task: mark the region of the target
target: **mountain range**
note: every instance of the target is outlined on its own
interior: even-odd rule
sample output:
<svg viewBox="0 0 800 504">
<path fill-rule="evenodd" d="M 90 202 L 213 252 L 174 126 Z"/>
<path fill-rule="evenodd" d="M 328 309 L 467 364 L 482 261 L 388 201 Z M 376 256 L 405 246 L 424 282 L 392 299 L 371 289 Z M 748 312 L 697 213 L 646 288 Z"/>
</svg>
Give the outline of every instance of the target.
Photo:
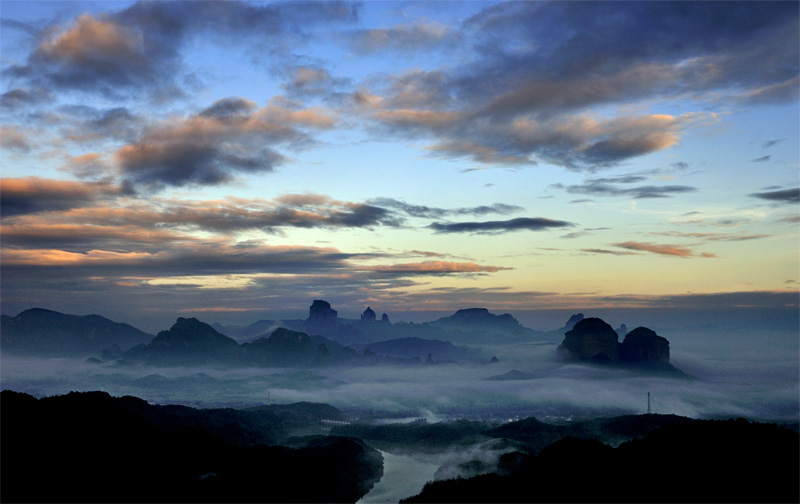
<svg viewBox="0 0 800 504">
<path fill-rule="evenodd" d="M 15 316 L 0 315 L 0 346 L 3 351 L 18 355 L 56 356 L 69 357 L 84 357 L 100 354 L 103 350 L 116 346 L 122 349 L 126 349 L 138 344 L 150 342 L 153 336 L 127 324 L 115 322 L 98 315 L 90 315 L 82 316 L 65 314 L 40 308 L 33 308 L 22 312 Z"/>
<path fill-rule="evenodd" d="M 359 320 L 342 320 L 327 301 L 315 300 L 310 307 L 308 319 L 282 321 L 262 320 L 244 327 L 228 328 L 219 324 L 211 325 L 193 318 L 180 317 L 170 329 L 161 331 L 154 337 L 126 324 L 117 323 L 96 315 L 80 316 L 39 309 L 27 310 L 14 317 L 2 316 L 2 351 L 17 355 L 91 357 L 94 362 L 106 361 L 139 362 L 159 366 L 219 366 L 256 367 L 405 364 L 439 364 L 451 362 L 487 362 L 490 355 L 483 349 L 468 345 L 493 345 L 525 342 L 554 343 L 564 338 L 557 350 L 562 357 L 591 363 L 624 365 L 662 374 L 681 374 L 669 361 L 669 341 L 646 328 L 638 328 L 626 334 L 624 342 L 618 343 L 618 331 L 599 319 L 573 315 L 562 330 L 543 332 L 526 328 L 509 314 L 496 315 L 483 308 L 460 309 L 452 315 L 421 324 L 407 323 L 391 323 L 385 314 L 379 321 L 369 307 Z M 492 377 L 501 380 L 527 378 L 523 372 Z M 252 336 L 264 329 L 272 332 Z M 224 332 L 238 335 L 238 341 Z"/>
</svg>

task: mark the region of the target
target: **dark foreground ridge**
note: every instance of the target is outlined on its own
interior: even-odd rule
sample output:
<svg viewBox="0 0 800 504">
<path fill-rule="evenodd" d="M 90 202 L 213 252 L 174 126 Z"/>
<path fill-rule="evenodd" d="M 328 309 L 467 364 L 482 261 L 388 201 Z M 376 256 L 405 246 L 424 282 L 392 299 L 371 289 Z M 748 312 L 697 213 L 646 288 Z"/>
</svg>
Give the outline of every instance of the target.
<svg viewBox="0 0 800 504">
<path fill-rule="evenodd" d="M 155 406 L 133 396 L 115 398 L 104 392 L 74 393 L 40 399 L 21 393 L 5 390 L 0 395 L 2 502 L 354 502 L 364 496 L 383 475 L 383 459 L 379 451 L 473 454 L 473 460 L 459 456 L 440 467 L 439 477 L 460 477 L 428 483 L 420 493 L 405 502 L 797 502 L 800 497 L 800 426 L 751 423 L 746 420 L 699 420 L 673 415 L 629 415 L 557 424 L 544 423 L 532 417 L 509 423 L 460 420 L 432 423 L 422 421 L 395 424 L 351 423 L 337 408 L 314 402 L 244 408 L 201 409 L 173 405 Z M 328 436 L 319 435 L 323 425 L 333 425 Z"/>
<path fill-rule="evenodd" d="M 73 393 L 40 399 L 22 393 L 3 391 L 0 396 L 2 407 L 0 411 L 2 458 L 0 465 L 3 502 L 354 502 L 366 494 L 383 473 L 382 455 L 358 439 L 335 436 L 287 437 L 300 419 L 336 415 L 335 407 L 305 403 L 275 407 L 267 406 L 245 410 L 221 409 L 203 410 L 180 406 L 156 406 L 131 396 L 115 398 L 104 392 Z M 278 441 L 293 447 L 275 445 Z"/>
<path fill-rule="evenodd" d="M 800 497 L 800 452 L 798 433 L 773 424 L 758 424 L 739 419 L 725 421 L 703 420 L 671 423 L 614 448 L 597 440 L 567 436 L 543 448 L 538 454 L 511 452 L 501 456 L 498 471 L 464 479 L 460 478 L 427 483 L 419 495 L 400 501 L 409 503 L 472 502 L 797 502 Z"/>
</svg>

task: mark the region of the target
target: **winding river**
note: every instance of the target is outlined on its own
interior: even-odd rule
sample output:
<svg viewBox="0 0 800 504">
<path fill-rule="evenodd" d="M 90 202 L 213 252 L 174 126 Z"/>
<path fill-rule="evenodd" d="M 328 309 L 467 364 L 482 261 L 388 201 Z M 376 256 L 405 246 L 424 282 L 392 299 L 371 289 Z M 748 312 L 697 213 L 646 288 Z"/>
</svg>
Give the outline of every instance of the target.
<svg viewBox="0 0 800 504">
<path fill-rule="evenodd" d="M 363 497 L 356 504 L 370 504 L 397 503 L 400 499 L 419 494 L 426 482 L 434 480 L 434 475 L 439 466 L 432 463 L 419 461 L 409 456 L 392 454 L 381 450 L 384 460 L 384 472 L 380 481 Z"/>
</svg>

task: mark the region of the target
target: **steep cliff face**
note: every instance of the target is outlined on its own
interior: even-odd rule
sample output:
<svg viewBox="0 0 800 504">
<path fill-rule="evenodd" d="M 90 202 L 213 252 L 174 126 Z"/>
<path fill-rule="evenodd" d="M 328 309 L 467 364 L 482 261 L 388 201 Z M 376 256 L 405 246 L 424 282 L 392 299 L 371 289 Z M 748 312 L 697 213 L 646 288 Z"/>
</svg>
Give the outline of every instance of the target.
<svg viewBox="0 0 800 504">
<path fill-rule="evenodd" d="M 584 318 L 576 323 L 573 329 L 565 333 L 565 339 L 557 349 L 568 358 L 574 358 L 579 360 L 608 361 L 614 362 L 619 360 L 619 346 L 617 334 L 610 325 L 598 318 Z"/>
<path fill-rule="evenodd" d="M 619 352 L 621 360 L 628 362 L 669 362 L 670 356 L 669 342 L 666 338 L 659 336 L 653 331 L 644 327 L 638 327 L 627 334 L 624 341 L 619 347 Z"/>
</svg>

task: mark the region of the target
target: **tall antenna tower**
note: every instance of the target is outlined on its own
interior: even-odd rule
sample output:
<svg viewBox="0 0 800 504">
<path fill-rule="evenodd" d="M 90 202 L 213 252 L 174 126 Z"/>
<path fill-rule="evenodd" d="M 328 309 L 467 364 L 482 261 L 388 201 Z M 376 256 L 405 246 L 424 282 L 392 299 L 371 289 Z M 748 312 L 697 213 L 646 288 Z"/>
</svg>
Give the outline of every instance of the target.
<svg viewBox="0 0 800 504">
<path fill-rule="evenodd" d="M 651 392 L 648 392 L 647 395 L 647 414 L 650 415 L 651 413 L 650 393 Z"/>
</svg>

